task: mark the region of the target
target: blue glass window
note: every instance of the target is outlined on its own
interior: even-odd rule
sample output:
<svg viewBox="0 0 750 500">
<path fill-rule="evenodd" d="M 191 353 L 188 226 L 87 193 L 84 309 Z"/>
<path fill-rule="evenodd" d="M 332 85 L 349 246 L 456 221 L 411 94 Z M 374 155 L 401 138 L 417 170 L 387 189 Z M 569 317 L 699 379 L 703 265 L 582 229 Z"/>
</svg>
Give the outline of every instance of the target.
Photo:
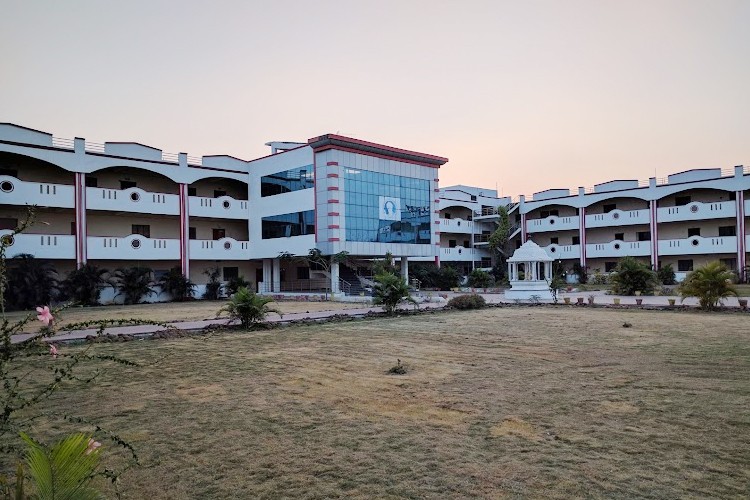
<svg viewBox="0 0 750 500">
<path fill-rule="evenodd" d="M 267 239 L 280 238 L 303 235 L 315 233 L 314 210 L 300 212 L 271 216 L 262 218 L 262 239 Z"/>
<path fill-rule="evenodd" d="M 261 177 L 261 197 L 271 196 L 310 188 L 314 187 L 314 181 L 313 164 Z"/>
<path fill-rule="evenodd" d="M 344 185 L 346 192 L 345 214 L 346 218 L 346 241 L 420 244 L 430 244 L 430 198 L 429 181 L 425 180 L 350 168 L 344 168 Z"/>
</svg>

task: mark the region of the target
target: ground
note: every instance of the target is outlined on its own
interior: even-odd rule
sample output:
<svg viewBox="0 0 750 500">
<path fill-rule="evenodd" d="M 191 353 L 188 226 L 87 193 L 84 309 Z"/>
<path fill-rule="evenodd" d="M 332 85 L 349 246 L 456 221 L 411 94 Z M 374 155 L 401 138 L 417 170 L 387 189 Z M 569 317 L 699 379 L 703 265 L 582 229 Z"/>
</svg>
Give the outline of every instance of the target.
<svg viewBox="0 0 750 500">
<path fill-rule="evenodd" d="M 42 409 L 59 414 L 79 414 L 118 431 L 137 447 L 145 466 L 128 474 L 122 485 L 127 498 L 198 498 L 357 497 L 361 498 L 550 497 L 664 498 L 691 497 L 747 497 L 750 486 L 750 335 L 746 314 L 600 309 L 544 306 L 496 308 L 473 312 L 440 312 L 390 319 L 373 319 L 253 332 L 220 333 L 186 338 L 95 345 L 96 353 L 116 354 L 146 364 L 139 368 L 110 368 L 91 390 L 70 387 L 55 394 Z M 387 375 L 399 358 L 408 370 L 405 375 Z M 61 430 L 39 424 L 34 431 L 46 437 Z M 105 459 L 112 446 L 105 441 Z"/>
</svg>

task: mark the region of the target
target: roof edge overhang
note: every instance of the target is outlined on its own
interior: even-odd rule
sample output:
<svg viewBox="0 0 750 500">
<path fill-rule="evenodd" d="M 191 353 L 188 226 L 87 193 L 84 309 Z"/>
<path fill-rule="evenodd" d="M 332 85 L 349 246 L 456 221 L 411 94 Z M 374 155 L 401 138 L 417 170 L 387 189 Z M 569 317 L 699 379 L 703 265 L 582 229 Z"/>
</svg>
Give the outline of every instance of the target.
<svg viewBox="0 0 750 500">
<path fill-rule="evenodd" d="M 312 147 L 315 152 L 318 152 L 330 149 L 337 149 L 401 161 L 437 168 L 448 162 L 448 158 L 407 150 L 338 135 L 334 134 L 326 134 L 308 140 L 308 144 Z"/>
</svg>

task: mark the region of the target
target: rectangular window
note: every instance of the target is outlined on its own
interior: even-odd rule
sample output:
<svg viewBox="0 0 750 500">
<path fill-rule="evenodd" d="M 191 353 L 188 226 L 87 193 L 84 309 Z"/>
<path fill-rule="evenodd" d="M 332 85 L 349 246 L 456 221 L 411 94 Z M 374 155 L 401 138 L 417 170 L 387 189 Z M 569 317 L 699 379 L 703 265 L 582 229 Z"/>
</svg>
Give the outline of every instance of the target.
<svg viewBox="0 0 750 500">
<path fill-rule="evenodd" d="M 580 243 L 580 236 L 572 236 L 572 245 L 579 245 Z"/>
<path fill-rule="evenodd" d="M 455 248 L 457 245 L 457 241 L 454 239 L 448 241 L 449 247 L 450 248 Z"/>
<path fill-rule="evenodd" d="M 559 238 L 557 237 L 551 237 L 550 240 L 550 244 L 559 244 Z"/>
<path fill-rule="evenodd" d="M 262 234 L 262 239 L 269 239 L 289 237 L 311 234 L 315 234 L 314 213 L 313 209 L 308 211 L 297 212 L 266 217 L 262 218 L 261 226 Z"/>
<path fill-rule="evenodd" d="M 721 237 L 725 237 L 736 236 L 736 226 L 732 225 L 733 226 L 723 226 L 719 227 L 719 236 Z"/>
<path fill-rule="evenodd" d="M 88 187 L 98 187 L 98 180 L 96 177 L 86 176 L 85 179 L 85 186 Z"/>
<path fill-rule="evenodd" d="M 544 210 L 540 211 L 540 218 L 546 218 L 552 216 L 559 216 L 559 210 L 557 209 L 553 209 L 551 210 Z"/>
<path fill-rule="evenodd" d="M 464 240 L 463 243 L 463 247 L 466 248 L 470 248 L 470 244 L 469 240 Z"/>
<path fill-rule="evenodd" d="M 678 260 L 678 271 L 681 272 L 686 272 L 693 271 L 693 260 L 691 259 L 687 259 L 683 260 Z"/>
<path fill-rule="evenodd" d="M 605 262 L 605 272 L 610 272 L 614 271 L 617 265 L 617 262 Z"/>
<path fill-rule="evenodd" d="M 691 197 L 689 196 L 676 196 L 675 199 L 675 206 L 683 206 L 688 204 L 691 203 Z"/>
<path fill-rule="evenodd" d="M 135 181 L 123 180 L 120 181 L 120 182 L 120 189 L 122 190 L 129 189 L 137 186 Z"/>
<path fill-rule="evenodd" d="M 264 176 L 261 177 L 261 197 L 266 197 L 315 187 L 314 186 L 314 179 L 313 164 Z"/>
<path fill-rule="evenodd" d="M 452 217 L 450 213 L 449 212 L 445 212 L 444 214 L 444 218 L 447 219 L 451 219 Z"/>
<path fill-rule="evenodd" d="M 736 271 L 737 269 L 737 259 L 735 258 L 722 258 L 724 259 L 720 259 L 720 263 L 724 265 L 731 271 Z"/>
<path fill-rule="evenodd" d="M 222 228 L 213 228 L 212 231 L 212 239 L 214 240 L 218 240 L 226 237 L 226 230 Z"/>
<path fill-rule="evenodd" d="M 197 196 L 197 188 L 193 187 L 188 187 L 188 196 Z"/>
<path fill-rule="evenodd" d="M 70 226 L 70 234 L 75 236 L 77 231 L 76 224 L 76 222 L 75 221 L 71 221 Z"/>
<path fill-rule="evenodd" d="M 701 234 L 701 229 L 699 228 L 688 228 L 687 235 L 689 237 L 696 236 L 700 236 Z"/>
<path fill-rule="evenodd" d="M 603 213 L 608 213 L 616 209 L 616 204 L 604 204 L 603 207 Z"/>
<path fill-rule="evenodd" d="M 195 227 L 189 227 L 189 238 L 190 240 L 194 240 L 197 239 L 197 232 Z"/>
<path fill-rule="evenodd" d="M 308 267 L 297 267 L 297 279 L 300 280 L 309 280 L 310 278 L 310 268 Z"/>
<path fill-rule="evenodd" d="M 615 240 L 624 241 L 624 233 L 615 233 L 614 238 Z"/>
<path fill-rule="evenodd" d="M 651 236 L 650 231 L 641 231 L 637 233 L 637 237 L 638 241 L 649 241 L 651 240 Z"/>
<path fill-rule="evenodd" d="M 222 197 L 227 195 L 227 192 L 224 190 L 214 190 L 214 198 Z"/>
<path fill-rule="evenodd" d="M 223 267 L 222 273 L 223 275 L 223 281 L 227 281 L 231 279 L 237 279 L 239 276 L 239 268 L 237 267 Z"/>
<path fill-rule="evenodd" d="M 145 237 L 150 238 L 150 225 L 137 224 L 133 224 L 132 227 L 132 232 L 131 234 L 137 235 L 141 235 Z"/>
</svg>

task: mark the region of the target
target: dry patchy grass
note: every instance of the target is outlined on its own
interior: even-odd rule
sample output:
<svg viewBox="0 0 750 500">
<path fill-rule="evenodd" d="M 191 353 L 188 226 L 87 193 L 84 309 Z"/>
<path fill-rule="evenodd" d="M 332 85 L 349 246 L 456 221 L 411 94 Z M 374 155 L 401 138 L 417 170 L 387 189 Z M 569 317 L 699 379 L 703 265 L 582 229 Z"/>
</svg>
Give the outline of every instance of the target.
<svg viewBox="0 0 750 500">
<path fill-rule="evenodd" d="M 271 331 L 94 346 L 99 353 L 114 353 L 147 363 L 167 356 L 154 366 L 110 369 L 93 390 L 59 392 L 46 405 L 50 411 L 83 415 L 118 430 L 136 445 L 147 466 L 128 475 L 124 491 L 129 498 L 141 498 L 414 497 L 605 497 L 610 498 L 747 497 L 750 480 L 750 341 L 746 315 L 539 307 L 493 309 L 287 328 Z M 386 374 L 399 357 L 409 369 L 406 375 Z M 40 434 L 57 431 L 39 427 Z"/>
</svg>

